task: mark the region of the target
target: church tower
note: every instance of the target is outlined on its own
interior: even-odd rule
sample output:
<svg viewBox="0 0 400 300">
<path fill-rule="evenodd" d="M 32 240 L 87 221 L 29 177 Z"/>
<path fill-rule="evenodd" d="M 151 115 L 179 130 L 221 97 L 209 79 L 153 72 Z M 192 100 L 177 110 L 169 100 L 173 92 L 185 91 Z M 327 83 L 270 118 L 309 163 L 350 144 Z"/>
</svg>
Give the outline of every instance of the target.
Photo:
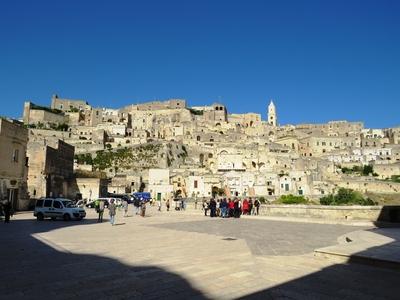
<svg viewBox="0 0 400 300">
<path fill-rule="evenodd" d="M 272 125 L 273 126 L 277 126 L 277 121 L 276 108 L 274 104 L 272 98 L 271 101 L 268 107 L 268 124 Z"/>
</svg>

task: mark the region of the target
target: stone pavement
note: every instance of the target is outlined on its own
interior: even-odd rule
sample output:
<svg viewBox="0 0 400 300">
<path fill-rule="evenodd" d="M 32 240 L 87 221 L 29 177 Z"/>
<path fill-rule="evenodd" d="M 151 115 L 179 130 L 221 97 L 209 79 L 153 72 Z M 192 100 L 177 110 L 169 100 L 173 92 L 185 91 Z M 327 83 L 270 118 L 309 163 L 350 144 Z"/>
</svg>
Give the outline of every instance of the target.
<svg viewBox="0 0 400 300">
<path fill-rule="evenodd" d="M 121 211 L 117 217 L 118 226 L 112 226 L 106 222 L 99 224 L 95 222 L 95 213 L 88 209 L 88 218 L 83 221 L 47 221 L 39 222 L 33 219 L 32 214 L 19 214 L 8 224 L 0 224 L 1 243 L 0 248 L 0 299 L 38 299 L 42 298 L 69 299 L 80 297 L 89 299 L 398 299 L 400 271 L 357 264 L 340 264 L 322 257 L 314 257 L 313 249 L 335 245 L 339 237 L 360 229 L 360 227 L 261 220 L 256 217 L 243 219 L 212 219 L 183 212 L 158 212 L 153 208 L 148 208 L 149 216 L 145 218 L 136 216 L 123 218 Z"/>
<path fill-rule="evenodd" d="M 368 230 L 361 230 L 345 234 L 338 239 L 339 244 L 317 249 L 315 251 L 316 255 L 344 262 L 350 261 L 376 265 L 400 270 L 400 228 L 375 228 Z"/>
</svg>

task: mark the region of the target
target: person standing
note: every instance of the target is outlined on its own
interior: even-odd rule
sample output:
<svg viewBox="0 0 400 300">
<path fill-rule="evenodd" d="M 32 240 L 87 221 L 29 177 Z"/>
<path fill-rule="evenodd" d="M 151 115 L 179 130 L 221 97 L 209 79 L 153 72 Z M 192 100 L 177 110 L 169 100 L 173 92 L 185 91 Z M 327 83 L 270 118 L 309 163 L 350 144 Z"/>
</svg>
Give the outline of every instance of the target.
<svg viewBox="0 0 400 300">
<path fill-rule="evenodd" d="M 10 218 L 12 214 L 12 209 L 10 201 L 8 201 L 4 204 L 3 209 L 5 217 L 5 218 L 4 222 L 6 223 L 10 223 Z"/>
<path fill-rule="evenodd" d="M 113 199 L 112 198 L 108 207 L 110 219 L 110 222 L 112 226 L 115 224 L 116 209 L 115 200 Z"/>
<path fill-rule="evenodd" d="M 144 217 L 145 217 L 146 207 L 146 203 L 147 202 L 143 201 L 141 203 L 141 216 Z"/>
<path fill-rule="evenodd" d="M 210 206 L 210 217 L 214 217 L 216 216 L 216 212 L 217 204 L 214 198 L 213 197 L 210 201 L 209 208 Z"/>
<path fill-rule="evenodd" d="M 167 199 L 166 204 L 167 211 L 169 211 L 170 207 L 170 201 L 171 200 Z"/>
<path fill-rule="evenodd" d="M 258 215 L 259 215 L 259 212 L 260 202 L 257 198 L 254 203 L 255 209 L 255 214 Z"/>
<path fill-rule="evenodd" d="M 243 215 L 244 215 L 248 214 L 249 208 L 249 203 L 247 199 L 244 199 L 242 209 Z"/>
<path fill-rule="evenodd" d="M 96 206 L 97 207 L 98 217 L 98 222 L 102 222 L 103 220 L 104 207 L 105 207 L 104 201 L 102 201 L 98 200 L 98 202 Z"/>
<path fill-rule="evenodd" d="M 127 217 L 128 215 L 128 201 L 125 199 L 123 202 L 124 213 L 124 217 Z"/>
<path fill-rule="evenodd" d="M 229 198 L 228 205 L 228 217 L 234 217 L 234 201 L 233 201 L 230 199 Z"/>
<path fill-rule="evenodd" d="M 205 200 L 203 200 L 203 202 L 202 206 L 204 211 L 204 215 L 207 216 L 207 212 L 209 208 L 209 203 Z"/>
<path fill-rule="evenodd" d="M 252 215 L 254 212 L 254 208 L 252 199 L 250 197 L 248 204 L 249 208 L 248 211 L 248 215 Z"/>
</svg>

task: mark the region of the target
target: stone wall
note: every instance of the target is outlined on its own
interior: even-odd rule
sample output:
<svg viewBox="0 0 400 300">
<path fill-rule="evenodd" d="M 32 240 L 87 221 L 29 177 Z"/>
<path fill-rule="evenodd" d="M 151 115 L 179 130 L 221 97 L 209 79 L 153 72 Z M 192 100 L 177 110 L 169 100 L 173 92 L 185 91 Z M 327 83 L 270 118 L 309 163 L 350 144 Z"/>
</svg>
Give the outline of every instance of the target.
<svg viewBox="0 0 400 300">
<path fill-rule="evenodd" d="M 294 218 L 315 219 L 326 220 L 326 222 L 347 221 L 394 222 L 400 222 L 400 206 L 337 206 L 303 205 L 261 205 L 260 210 L 260 215 L 262 216 L 281 217 Z M 193 200 L 187 203 L 187 209 L 195 209 L 195 204 Z M 202 204 L 202 199 L 198 199 L 197 204 L 197 210 L 201 210 Z"/>
</svg>

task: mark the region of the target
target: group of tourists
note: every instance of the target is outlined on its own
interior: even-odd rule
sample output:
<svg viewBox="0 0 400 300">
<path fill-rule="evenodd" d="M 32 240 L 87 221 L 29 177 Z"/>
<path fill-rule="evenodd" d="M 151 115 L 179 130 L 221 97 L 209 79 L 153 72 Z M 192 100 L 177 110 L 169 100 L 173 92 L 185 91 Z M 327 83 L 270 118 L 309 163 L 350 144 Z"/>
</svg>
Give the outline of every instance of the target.
<svg viewBox="0 0 400 300">
<path fill-rule="evenodd" d="M 252 198 L 241 200 L 236 198 L 234 199 L 225 198 L 221 199 L 216 199 L 212 198 L 208 201 L 204 199 L 202 208 L 204 211 L 204 215 L 207 216 L 210 211 L 210 217 L 219 217 L 226 218 L 231 217 L 238 218 L 242 215 L 258 215 L 261 202 L 257 199 L 250 199 Z"/>
</svg>

